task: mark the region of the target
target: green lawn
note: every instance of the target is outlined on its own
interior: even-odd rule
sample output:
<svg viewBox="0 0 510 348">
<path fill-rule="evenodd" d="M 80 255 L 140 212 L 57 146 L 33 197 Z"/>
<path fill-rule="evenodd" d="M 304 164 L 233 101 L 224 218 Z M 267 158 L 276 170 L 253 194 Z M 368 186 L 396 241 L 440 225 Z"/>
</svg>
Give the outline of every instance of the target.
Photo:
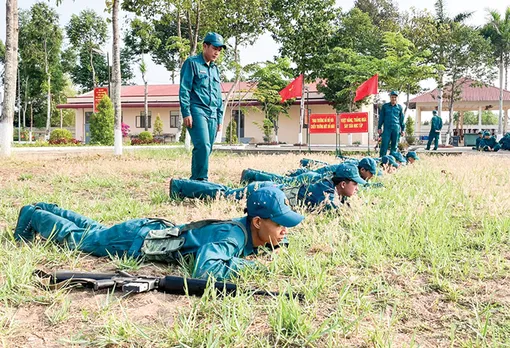
<svg viewBox="0 0 510 348">
<path fill-rule="evenodd" d="M 308 213 L 304 223 L 291 231 L 289 248 L 278 253 L 267 253 L 257 257 L 268 269 L 244 272 L 236 282 L 244 286 L 303 293 L 304 301 L 285 297 L 255 297 L 247 293 L 234 297 L 220 297 L 211 291 L 201 298 L 154 293 L 126 296 L 121 293 L 95 292 L 79 289 L 44 289 L 33 275 L 34 269 L 68 269 L 112 271 L 119 267 L 140 275 L 188 274 L 187 265 L 141 264 L 128 259 L 94 258 L 42 241 L 29 245 L 15 244 L 12 233 L 20 206 L 39 201 L 52 202 L 108 224 L 133 218 L 159 216 L 180 223 L 206 218 L 228 218 L 242 215 L 243 202 L 224 201 L 171 201 L 168 197 L 168 177 L 189 177 L 190 155 L 182 150 L 157 149 L 126 154 L 121 158 L 105 155 L 60 156 L 24 155 L 0 161 L 0 337 L 4 346 L 137 346 L 142 347 L 205 346 L 209 347 L 308 346 L 330 347 L 401 346 L 441 347 L 450 346 L 510 346 L 510 156 L 422 156 L 422 161 L 380 178 L 385 187 L 360 191 L 359 196 L 350 200 L 350 206 L 326 214 Z M 282 173 L 298 166 L 301 156 L 296 154 L 245 156 L 216 153 L 211 157 L 211 181 L 238 186 L 241 171 L 248 167 Z M 334 163 L 333 155 L 312 154 L 312 158 Z"/>
</svg>

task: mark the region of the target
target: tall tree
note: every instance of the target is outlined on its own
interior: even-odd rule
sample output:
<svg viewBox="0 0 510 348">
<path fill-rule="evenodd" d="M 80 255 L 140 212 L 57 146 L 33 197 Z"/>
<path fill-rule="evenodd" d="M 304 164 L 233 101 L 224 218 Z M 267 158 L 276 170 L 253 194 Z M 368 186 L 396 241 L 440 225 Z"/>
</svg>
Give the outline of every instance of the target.
<svg viewBox="0 0 510 348">
<path fill-rule="evenodd" d="M 94 63 L 98 61 L 98 51 L 101 52 L 101 48 L 105 43 L 107 39 L 107 23 L 102 17 L 93 10 L 87 10 L 89 9 L 81 11 L 78 15 L 73 14 L 66 28 L 66 33 L 73 48 L 76 52 L 80 52 L 80 56 L 86 55 L 88 59 L 93 87 L 97 87 L 98 81 L 96 75 L 96 71 Z"/>
<path fill-rule="evenodd" d="M 340 12 L 336 7 L 334 0 L 272 0 L 271 8 L 273 20 L 269 28 L 273 38 L 276 42 L 281 44 L 280 52 L 281 56 L 289 57 L 296 66 L 296 76 L 303 73 L 308 81 L 317 77 L 329 50 L 332 38 L 336 29 L 335 22 Z M 297 142 L 302 143 L 302 125 L 304 118 L 304 100 L 302 97 L 301 102 L 300 129 Z M 301 91 L 304 95 L 304 81 Z"/>
<path fill-rule="evenodd" d="M 450 48 L 459 43 L 455 41 L 454 34 L 454 30 L 459 29 L 463 22 L 472 16 L 472 12 L 462 12 L 452 17 L 448 16 L 446 9 L 446 4 L 444 0 L 437 0 L 435 4 L 435 13 L 434 20 L 435 28 L 433 32 L 430 48 L 432 53 L 431 58 L 431 62 L 437 71 L 436 81 L 438 86 L 438 114 L 441 118 L 443 106 L 443 91 L 445 74 L 444 69 L 446 69 L 449 62 L 451 53 Z M 449 133 L 447 135 L 447 140 L 449 140 Z M 453 122 L 450 118 L 449 124 Z M 451 127 L 449 125 L 449 131 Z"/>
<path fill-rule="evenodd" d="M 395 31 L 399 29 L 399 12 L 397 3 L 391 0 L 355 0 L 354 7 L 369 15 L 371 19 L 373 24 L 382 32 L 391 31 Z"/>
<path fill-rule="evenodd" d="M 18 4 L 17 0 L 6 0 L 6 34 L 4 80 L 4 96 L 3 105 L 0 117 L 0 156 L 11 156 L 11 145 L 13 137 L 13 128 L 14 108 L 16 95 L 16 91 L 18 52 Z"/>
<path fill-rule="evenodd" d="M 498 134 L 506 134 L 508 121 L 508 114 L 506 111 L 504 121 L 503 118 L 503 83 L 504 77 L 506 74 L 505 85 L 505 90 L 508 82 L 508 73 L 504 73 L 508 71 L 508 64 L 510 60 L 510 7 L 507 7 L 503 16 L 494 10 L 489 10 L 489 18 L 488 23 L 480 30 L 483 36 L 490 40 L 494 57 L 497 59 L 499 67 L 499 87 L 500 91 L 499 98 L 499 111 Z"/>
<path fill-rule="evenodd" d="M 389 32 L 385 32 L 383 36 L 383 43 L 385 55 L 381 62 L 380 78 L 382 82 L 383 89 L 405 91 L 407 95 L 406 107 L 404 113 L 408 110 L 410 94 L 416 94 L 421 91 L 420 82 L 424 80 L 435 76 L 435 68 L 426 64 L 427 60 L 431 53 L 429 50 L 417 50 L 413 43 L 404 37 L 401 33 Z"/>
<path fill-rule="evenodd" d="M 146 78 L 147 68 L 144 57 L 150 50 L 157 50 L 161 42 L 154 34 L 153 27 L 147 22 L 143 21 L 138 18 L 134 18 L 130 24 L 130 30 L 126 32 L 124 42 L 126 46 L 134 56 L 138 56 L 139 67 L 144 85 L 144 113 L 145 131 L 148 131 L 148 82 Z"/>
<path fill-rule="evenodd" d="M 122 145 L 121 112 L 121 84 L 122 78 L 121 73 L 120 30 L 119 23 L 120 1 L 122 0 L 113 0 L 111 11 L 112 15 L 112 30 L 113 34 L 112 53 L 113 57 L 112 72 L 112 90 L 111 95 L 114 108 L 114 153 L 119 156 L 122 155 Z"/>
<path fill-rule="evenodd" d="M 41 2 L 33 5 L 28 13 L 22 15 L 20 34 L 20 55 L 22 59 L 22 67 L 27 76 L 24 76 L 25 94 L 30 95 L 29 88 L 33 87 L 37 88 L 34 82 L 38 82 L 42 91 L 46 94 L 46 138 L 49 138 L 51 122 L 52 100 L 52 92 L 59 92 L 64 88 L 63 77 L 63 73 L 61 67 L 61 49 L 63 38 L 63 34 L 62 29 L 58 26 L 59 17 L 56 11 L 48 6 L 46 3 Z M 56 81 L 59 85 L 56 91 L 52 88 L 53 78 L 54 76 L 61 81 Z M 39 75 L 42 79 L 29 82 L 31 74 Z M 27 104 L 27 98 L 25 98 L 25 108 Z"/>
<path fill-rule="evenodd" d="M 493 60 L 491 49 L 488 41 L 483 38 L 476 29 L 454 21 L 450 26 L 449 36 L 445 46 L 447 54 L 447 61 L 444 68 L 445 86 L 446 92 L 444 96 L 448 102 L 449 116 L 447 135 L 447 143 L 449 140 L 452 132 L 453 124 L 453 111 L 454 103 L 462 97 L 461 92 L 464 85 L 472 85 L 489 84 L 494 77 Z"/>
<path fill-rule="evenodd" d="M 279 58 L 274 62 L 268 61 L 262 64 L 258 62 L 245 68 L 250 75 L 249 80 L 254 90 L 254 96 L 260 104 L 260 108 L 264 113 L 264 118 L 270 121 L 275 133 L 275 141 L 278 142 L 279 119 L 281 115 L 288 116 L 288 111 L 294 99 L 288 100 L 281 104 L 281 97 L 279 91 L 284 88 L 292 77 L 291 61 L 287 58 Z"/>
</svg>

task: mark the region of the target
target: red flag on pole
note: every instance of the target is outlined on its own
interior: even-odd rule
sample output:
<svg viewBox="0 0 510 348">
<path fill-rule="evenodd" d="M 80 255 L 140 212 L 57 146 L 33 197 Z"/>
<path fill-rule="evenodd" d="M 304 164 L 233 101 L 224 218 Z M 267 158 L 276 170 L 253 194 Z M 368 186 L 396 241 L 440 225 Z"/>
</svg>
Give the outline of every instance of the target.
<svg viewBox="0 0 510 348">
<path fill-rule="evenodd" d="M 291 82 L 283 89 L 278 93 L 281 95 L 281 102 L 284 102 L 285 100 L 303 96 L 302 95 L 302 92 L 303 74 L 299 76 Z"/>
<path fill-rule="evenodd" d="M 364 82 L 357 88 L 356 93 L 354 100 L 354 102 L 361 100 L 367 96 L 378 93 L 378 76 L 376 73 L 374 76 Z"/>
</svg>

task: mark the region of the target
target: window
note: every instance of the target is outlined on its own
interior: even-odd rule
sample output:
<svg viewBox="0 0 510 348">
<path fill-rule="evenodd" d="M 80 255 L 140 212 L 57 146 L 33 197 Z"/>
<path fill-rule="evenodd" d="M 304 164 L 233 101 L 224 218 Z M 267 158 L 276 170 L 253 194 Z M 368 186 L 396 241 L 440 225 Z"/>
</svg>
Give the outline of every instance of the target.
<svg viewBox="0 0 510 348">
<path fill-rule="evenodd" d="M 136 128 L 145 128 L 145 119 L 144 115 L 145 115 L 143 111 L 141 111 L 140 114 L 140 116 L 136 116 Z M 149 111 L 148 118 L 148 127 L 146 128 L 151 128 L 151 111 Z"/>
<path fill-rule="evenodd" d="M 90 123 L 90 119 L 93 113 L 94 112 L 85 112 L 85 124 L 89 124 Z"/>
<path fill-rule="evenodd" d="M 174 111 L 170 111 L 170 128 L 179 128 L 180 126 L 180 111 L 178 110 L 172 110 Z"/>
</svg>

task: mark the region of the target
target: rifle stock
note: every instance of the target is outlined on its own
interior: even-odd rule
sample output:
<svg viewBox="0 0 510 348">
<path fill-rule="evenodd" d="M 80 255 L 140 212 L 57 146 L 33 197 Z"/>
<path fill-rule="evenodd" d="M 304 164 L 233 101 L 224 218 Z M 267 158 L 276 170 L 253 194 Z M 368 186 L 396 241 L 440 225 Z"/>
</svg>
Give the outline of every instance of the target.
<svg viewBox="0 0 510 348">
<path fill-rule="evenodd" d="M 49 285 L 73 285 L 78 284 L 91 289 L 98 290 L 109 288 L 120 289 L 124 292 L 131 293 L 137 293 L 155 290 L 166 293 L 178 295 L 187 295 L 202 296 L 209 285 L 214 287 L 218 293 L 235 295 L 238 290 L 237 285 L 229 282 L 213 282 L 207 280 L 174 276 L 157 277 L 133 276 L 125 272 L 111 273 L 78 272 L 72 271 L 58 271 L 47 273 L 39 270 L 35 273 L 42 278 L 49 279 Z M 278 296 L 279 292 L 271 292 L 263 290 L 246 290 L 254 295 L 273 296 Z"/>
</svg>

